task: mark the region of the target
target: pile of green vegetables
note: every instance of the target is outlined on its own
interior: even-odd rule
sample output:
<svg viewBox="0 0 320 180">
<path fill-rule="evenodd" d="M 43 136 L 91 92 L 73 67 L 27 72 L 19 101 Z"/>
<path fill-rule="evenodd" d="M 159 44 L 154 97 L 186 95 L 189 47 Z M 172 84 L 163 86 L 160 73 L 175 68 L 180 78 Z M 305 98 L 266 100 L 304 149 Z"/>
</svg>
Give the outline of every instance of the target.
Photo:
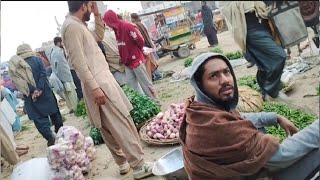
<svg viewBox="0 0 320 180">
<path fill-rule="evenodd" d="M 238 51 L 234 51 L 236 52 L 228 52 L 223 54 L 230 60 L 233 60 L 242 58 L 243 56 L 242 52 Z"/>
<path fill-rule="evenodd" d="M 232 60 L 239 59 L 243 57 L 243 53 L 241 51 L 229 52 L 223 52 L 223 51 L 220 47 L 216 47 L 212 49 L 211 48 L 210 52 L 223 54 L 225 56 L 230 60 Z"/>
<path fill-rule="evenodd" d="M 263 111 L 266 112 L 276 112 L 276 113 L 285 117 L 294 123 L 296 127 L 300 129 L 300 130 L 309 125 L 317 119 L 319 118 L 313 114 L 307 113 L 299 109 L 296 109 L 292 108 L 285 104 L 272 102 L 265 102 L 263 106 Z M 283 129 L 282 130 L 280 126 L 276 127 L 268 127 L 267 130 L 268 133 L 280 138 L 281 141 L 286 138 L 286 135 Z"/>
<path fill-rule="evenodd" d="M 131 103 L 133 107 L 133 109 L 130 113 L 136 126 L 140 125 L 140 124 L 145 122 L 150 119 L 156 115 L 161 111 L 160 109 L 160 105 L 158 104 L 150 98 L 146 96 L 140 94 L 134 90 L 128 87 L 129 86 L 124 86 L 123 89 L 124 92 L 128 98 Z"/>
<path fill-rule="evenodd" d="M 82 100 L 84 99 L 80 100 L 75 111 L 75 116 L 77 117 L 81 117 L 81 116 L 83 117 L 87 116 L 86 106 L 84 100 Z"/>
<path fill-rule="evenodd" d="M 212 49 L 211 48 L 210 52 L 223 54 L 225 56 L 230 60 L 233 60 L 242 58 L 243 56 L 242 52 L 239 51 L 231 52 L 224 53 L 222 49 L 220 47 L 216 47 Z M 184 66 L 187 67 L 191 66 L 194 59 L 191 57 L 184 59 Z"/>
<path fill-rule="evenodd" d="M 189 57 L 190 58 L 186 58 L 184 61 L 184 66 L 187 67 L 191 66 L 193 61 L 193 58 Z"/>
<path fill-rule="evenodd" d="M 212 49 L 211 48 L 210 52 L 223 54 L 223 50 L 219 47 L 216 47 Z"/>
<path fill-rule="evenodd" d="M 136 126 L 140 125 L 150 119 L 156 115 L 161 111 L 160 109 L 160 105 L 155 102 L 150 98 L 146 96 L 140 94 L 127 86 L 123 86 L 123 90 L 125 94 L 131 103 L 133 107 L 133 109 L 130 113 Z M 91 127 L 90 134 L 90 138 L 91 136 L 95 144 L 97 145 L 103 142 L 103 140 L 99 129 L 94 127 Z M 82 99 L 79 103 L 75 112 L 76 117 L 84 116 L 83 117 L 87 115 L 87 113 L 85 103 Z"/>
<path fill-rule="evenodd" d="M 261 89 L 258 84 L 255 76 L 253 75 L 248 75 L 250 76 L 245 76 L 237 80 L 238 87 L 239 86 L 248 86 L 253 89 L 259 92 L 261 92 Z M 282 89 L 286 87 L 285 83 L 281 82 L 280 89 Z"/>
<path fill-rule="evenodd" d="M 102 137 L 99 129 L 94 127 L 91 127 L 89 135 L 93 140 L 94 144 L 97 145 L 98 145 L 104 142 L 103 138 Z"/>
</svg>

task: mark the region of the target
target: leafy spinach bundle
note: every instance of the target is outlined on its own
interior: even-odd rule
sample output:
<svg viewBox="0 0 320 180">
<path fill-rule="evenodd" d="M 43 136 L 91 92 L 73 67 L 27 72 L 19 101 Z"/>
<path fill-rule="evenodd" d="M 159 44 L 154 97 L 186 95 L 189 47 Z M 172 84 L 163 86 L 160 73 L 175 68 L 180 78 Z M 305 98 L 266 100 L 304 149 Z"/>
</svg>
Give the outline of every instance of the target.
<svg viewBox="0 0 320 180">
<path fill-rule="evenodd" d="M 273 102 L 265 102 L 263 106 L 263 111 L 268 112 L 276 112 L 276 113 L 285 117 L 294 123 L 296 127 L 298 127 L 300 130 L 309 125 L 317 119 L 318 117 L 312 114 L 308 113 L 305 112 L 299 109 L 296 109 L 292 108 L 285 104 Z M 284 130 L 281 129 L 281 127 L 268 127 L 267 130 L 268 133 L 280 138 L 281 141 L 286 138 L 286 134 L 285 134 Z"/>
<path fill-rule="evenodd" d="M 133 107 L 133 109 L 130 113 L 136 126 L 148 120 L 156 115 L 161 111 L 160 109 L 160 105 L 158 104 L 150 98 L 146 96 L 140 94 L 134 90 L 128 87 L 129 86 L 124 86 L 123 88 L 124 92 L 128 98 L 131 103 Z"/>
<path fill-rule="evenodd" d="M 102 137 L 99 129 L 94 127 L 91 127 L 89 135 L 93 140 L 95 145 L 98 145 L 104 142 L 103 138 Z"/>
<path fill-rule="evenodd" d="M 261 89 L 257 82 L 256 77 L 253 75 L 248 75 L 250 76 L 245 76 L 237 80 L 238 87 L 239 86 L 248 86 L 253 89 L 259 92 L 261 92 Z M 286 84 L 282 82 L 281 81 L 280 88 L 281 89 L 282 89 L 286 87 Z"/>
<path fill-rule="evenodd" d="M 75 111 L 75 116 L 80 117 L 80 116 L 84 117 L 87 116 L 86 106 L 84 100 L 82 100 L 84 99 L 80 100 Z"/>
</svg>

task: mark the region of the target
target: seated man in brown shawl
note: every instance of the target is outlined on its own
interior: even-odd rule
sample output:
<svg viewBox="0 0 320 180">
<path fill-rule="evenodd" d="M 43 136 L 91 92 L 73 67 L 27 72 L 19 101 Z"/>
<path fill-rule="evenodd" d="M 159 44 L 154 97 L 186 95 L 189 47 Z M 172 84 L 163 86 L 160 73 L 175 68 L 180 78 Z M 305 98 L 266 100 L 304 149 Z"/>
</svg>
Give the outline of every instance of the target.
<svg viewBox="0 0 320 180">
<path fill-rule="evenodd" d="M 190 180 L 209 180 L 243 178 L 254 175 L 262 169 L 265 168 L 270 171 L 277 171 L 289 167 L 290 171 L 288 176 L 279 179 L 289 179 L 304 179 L 314 171 L 320 165 L 319 151 L 315 151 L 319 148 L 319 120 L 317 120 L 309 126 L 300 131 L 286 118 L 275 113 L 240 113 L 235 110 L 238 102 L 238 90 L 234 73 L 231 65 L 226 57 L 220 54 L 208 53 L 204 53 L 197 57 L 193 62 L 191 68 L 191 83 L 195 90 L 196 96 L 188 99 L 185 116 L 180 129 L 180 142 L 182 145 L 185 169 L 188 174 Z M 277 125 L 278 124 L 283 128 L 289 137 L 280 144 L 277 139 L 271 135 L 260 133 L 257 128 L 268 126 Z M 306 159 L 308 157 L 311 158 L 295 170 L 290 169 L 296 164 Z M 310 157 L 309 156 L 312 152 L 316 152 Z"/>
</svg>

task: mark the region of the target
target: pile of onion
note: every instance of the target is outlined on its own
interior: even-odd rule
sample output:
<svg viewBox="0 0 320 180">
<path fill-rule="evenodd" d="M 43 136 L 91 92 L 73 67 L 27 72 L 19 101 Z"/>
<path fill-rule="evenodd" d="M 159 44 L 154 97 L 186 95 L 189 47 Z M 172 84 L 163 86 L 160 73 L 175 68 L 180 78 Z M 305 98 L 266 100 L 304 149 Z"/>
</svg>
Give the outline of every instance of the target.
<svg viewBox="0 0 320 180">
<path fill-rule="evenodd" d="M 185 107 L 184 103 L 179 104 L 175 104 L 173 103 L 167 111 L 158 113 L 156 117 L 148 124 L 146 128 L 146 132 L 149 137 L 153 139 L 160 139 L 158 140 L 165 139 L 177 139 L 179 136 L 179 129 L 185 113 Z"/>
</svg>

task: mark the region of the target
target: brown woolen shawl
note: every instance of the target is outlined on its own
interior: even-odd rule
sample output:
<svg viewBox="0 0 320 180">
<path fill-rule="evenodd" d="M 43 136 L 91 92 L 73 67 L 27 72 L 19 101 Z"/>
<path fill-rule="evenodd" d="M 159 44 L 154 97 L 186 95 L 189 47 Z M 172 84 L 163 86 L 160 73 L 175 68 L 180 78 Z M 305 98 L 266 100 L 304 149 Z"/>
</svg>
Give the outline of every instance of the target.
<svg viewBox="0 0 320 180">
<path fill-rule="evenodd" d="M 235 91 L 234 98 L 230 104 L 218 104 L 204 93 L 202 91 L 195 79 L 194 74 L 200 66 L 208 59 L 219 58 L 225 61 L 228 66 L 235 81 L 236 79 L 231 65 L 227 58 L 221 54 L 211 53 L 203 53 L 194 60 L 191 67 L 191 83 L 196 92 L 196 96 L 189 98 L 186 104 L 185 116 L 180 128 L 180 137 L 179 137 L 183 152 L 185 169 L 191 180 L 204 180 L 229 179 L 235 177 L 253 175 L 259 171 L 272 156 L 277 149 L 279 144 L 278 139 L 270 135 L 265 135 L 259 132 L 255 126 L 248 120 L 241 117 L 238 111 L 235 111 L 238 100 L 238 92 L 237 85 L 234 84 Z"/>
<path fill-rule="evenodd" d="M 259 132 L 250 121 L 242 118 L 237 111 L 227 112 L 211 105 L 206 104 L 195 101 L 192 99 L 186 109 L 186 114 L 180 128 L 180 141 L 183 151 L 185 168 L 188 174 L 190 179 L 197 180 L 208 179 L 212 180 L 217 179 L 226 179 L 234 177 L 253 175 L 259 171 L 271 157 L 278 147 L 278 140 L 270 135 L 265 135 Z"/>
</svg>

